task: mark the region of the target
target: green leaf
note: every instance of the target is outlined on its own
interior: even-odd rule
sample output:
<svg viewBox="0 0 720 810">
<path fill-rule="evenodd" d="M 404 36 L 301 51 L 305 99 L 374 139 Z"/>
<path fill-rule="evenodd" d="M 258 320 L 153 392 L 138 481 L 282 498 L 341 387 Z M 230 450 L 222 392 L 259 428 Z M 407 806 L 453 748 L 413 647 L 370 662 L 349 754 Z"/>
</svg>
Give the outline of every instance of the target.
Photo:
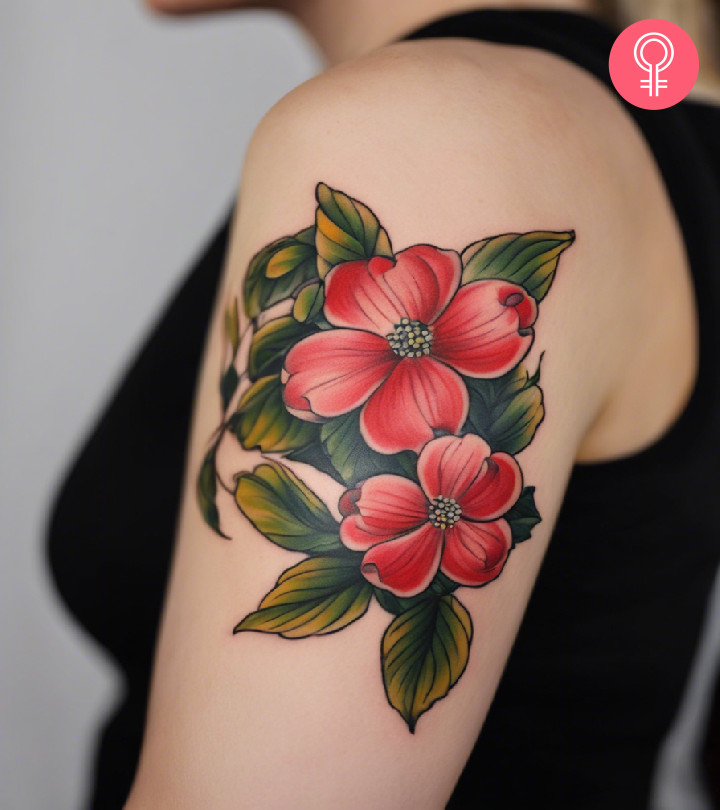
<svg viewBox="0 0 720 810">
<path fill-rule="evenodd" d="M 536 507 L 534 497 L 535 487 L 525 487 L 515 505 L 504 515 L 504 519 L 510 524 L 513 546 L 530 538 L 533 527 L 541 521 L 541 517 Z"/>
<path fill-rule="evenodd" d="M 248 317 L 253 318 L 272 305 L 292 296 L 297 289 L 310 279 L 317 277 L 317 268 L 314 227 L 309 227 L 293 236 L 283 237 L 269 244 L 252 257 L 245 280 L 244 291 L 245 311 Z"/>
<path fill-rule="evenodd" d="M 374 587 L 374 596 L 382 608 L 393 615 L 398 615 L 405 612 L 422 601 L 453 593 L 460 585 L 447 577 L 439 570 L 427 590 L 418 595 L 411 597 L 399 597 L 387 590 L 378 587 Z"/>
<path fill-rule="evenodd" d="M 292 312 L 293 318 L 302 323 L 314 320 L 322 311 L 324 303 L 324 288 L 322 284 L 318 282 L 304 287 L 299 293 L 295 301 Z"/>
<path fill-rule="evenodd" d="M 239 345 L 239 320 L 237 299 L 233 299 L 231 304 L 225 314 L 225 330 L 226 336 L 231 345 L 233 358 L 237 352 Z"/>
<path fill-rule="evenodd" d="M 269 321 L 256 332 L 253 338 L 248 357 L 248 375 L 252 381 L 272 373 L 279 373 L 282 362 L 286 353 L 293 345 L 312 331 L 308 325 L 299 322 L 292 316 L 283 316 Z"/>
<path fill-rule="evenodd" d="M 399 597 L 386 589 L 375 587 L 373 591 L 375 598 L 384 610 L 396 616 L 406 611 L 428 598 L 425 592 L 419 595 L 411 597 Z"/>
<path fill-rule="evenodd" d="M 217 484 L 217 475 L 215 465 L 216 445 L 205 456 L 199 471 L 196 483 L 196 493 L 198 505 L 202 515 L 207 525 L 223 538 L 230 539 L 220 530 L 219 521 L 219 512 L 216 504 Z"/>
<path fill-rule="evenodd" d="M 339 538 L 339 525 L 321 500 L 293 473 L 285 466 L 273 461 L 269 461 L 256 467 L 252 473 L 241 473 L 236 480 L 236 501 L 241 510 L 254 526 L 271 541 L 288 550 L 317 555 L 333 551 L 346 551 Z"/>
<path fill-rule="evenodd" d="M 320 429 L 321 442 L 328 457 L 346 485 L 351 486 L 368 477 L 384 473 L 402 475 L 416 479 L 416 455 L 409 450 L 393 455 L 380 454 L 370 448 L 365 442 L 360 431 L 359 420 L 360 411 L 356 410 L 323 423 Z"/>
<path fill-rule="evenodd" d="M 445 697 L 459 679 L 466 668 L 472 636 L 472 622 L 466 609 L 453 595 L 446 595 L 438 598 L 428 598 L 416 604 L 393 620 L 384 635 L 381 654 L 385 689 L 389 702 L 400 713 L 413 733 L 419 717 L 436 702 Z"/>
<path fill-rule="evenodd" d="M 522 286 L 538 301 L 542 300 L 548 292 L 553 281 L 560 255 L 565 250 L 575 241 L 575 231 L 561 232 L 534 231 L 526 233 L 508 233 L 482 240 L 468 246 L 462 254 L 463 267 L 462 284 L 483 279 L 503 279 Z"/>
<path fill-rule="evenodd" d="M 538 384 L 540 368 L 530 377 L 524 366 L 520 365 L 500 378 L 485 380 L 465 378 L 470 400 L 468 417 L 463 431 L 477 433 L 485 439 L 494 451 L 517 454 L 533 440 L 536 431 L 544 417 L 543 393 Z"/>
<path fill-rule="evenodd" d="M 224 411 L 228 406 L 237 388 L 239 381 L 239 377 L 235 368 L 234 364 L 231 364 L 221 378 L 220 389 Z"/>
<path fill-rule="evenodd" d="M 303 638 L 315 635 L 325 635 L 342 629 L 362 616 L 367 610 L 373 589 L 360 573 L 360 554 L 356 558 L 316 557 L 305 560 L 284 572 L 275 586 L 262 601 L 258 610 L 248 615 L 234 628 L 234 632 L 253 631 L 278 634 L 286 638 Z"/>
<path fill-rule="evenodd" d="M 392 248 L 387 234 L 372 211 L 362 203 L 337 190 L 332 189 L 323 183 L 318 183 L 316 190 L 317 199 L 315 243 L 317 251 L 318 274 L 322 280 L 332 267 L 343 262 L 380 256 L 392 258 Z"/>
<path fill-rule="evenodd" d="M 319 430 L 316 424 L 299 419 L 288 412 L 282 398 L 282 387 L 279 374 L 262 377 L 254 382 L 241 398 L 238 404 L 237 410 L 230 420 L 230 428 L 245 450 L 259 449 L 263 452 L 285 452 L 304 447 L 313 442 L 317 441 Z"/>
</svg>

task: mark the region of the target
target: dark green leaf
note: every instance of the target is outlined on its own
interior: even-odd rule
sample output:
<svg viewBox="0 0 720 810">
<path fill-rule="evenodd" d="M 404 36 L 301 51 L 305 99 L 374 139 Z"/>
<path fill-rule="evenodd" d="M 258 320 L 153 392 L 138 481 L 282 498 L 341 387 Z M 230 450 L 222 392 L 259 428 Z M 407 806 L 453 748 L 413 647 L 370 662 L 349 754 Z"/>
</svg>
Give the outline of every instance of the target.
<svg viewBox="0 0 720 810">
<path fill-rule="evenodd" d="M 293 307 L 292 314 L 293 318 L 302 323 L 314 320 L 322 311 L 324 303 L 324 288 L 322 284 L 318 282 L 304 287 L 298 294 Z"/>
<path fill-rule="evenodd" d="M 321 554 L 333 551 L 347 551 L 339 539 L 339 525 L 321 500 L 293 473 L 285 466 L 273 461 L 269 461 L 256 467 L 252 473 L 241 473 L 236 480 L 236 501 L 241 510 L 259 532 L 278 545 L 286 549 L 311 554 Z"/>
<path fill-rule="evenodd" d="M 248 357 L 248 374 L 251 380 L 274 373 L 279 373 L 285 354 L 293 345 L 312 331 L 308 325 L 298 322 L 294 317 L 284 316 L 269 321 L 256 332 L 253 338 Z"/>
<path fill-rule="evenodd" d="M 235 368 L 234 364 L 231 364 L 221 378 L 220 389 L 223 405 L 223 410 L 227 409 L 231 399 L 237 388 L 239 377 Z"/>
<path fill-rule="evenodd" d="M 412 478 L 416 477 L 416 455 L 409 450 L 393 455 L 380 454 L 370 448 L 365 442 L 360 431 L 359 420 L 360 411 L 357 410 L 325 422 L 321 427 L 320 434 L 323 447 L 329 459 L 347 486 L 351 486 L 366 478 L 383 473 L 402 475 Z"/>
<path fill-rule="evenodd" d="M 229 539 L 219 528 L 219 512 L 216 504 L 217 484 L 217 475 L 215 465 L 215 457 L 216 447 L 213 447 L 206 455 L 200 468 L 196 484 L 196 491 L 197 501 L 203 518 L 209 527 L 222 537 Z"/>
<path fill-rule="evenodd" d="M 278 374 L 262 377 L 254 382 L 241 398 L 236 411 L 230 422 L 230 428 L 245 449 L 259 449 L 263 452 L 285 452 L 304 447 L 318 439 L 319 429 L 316 424 L 299 419 L 288 412 L 282 398 L 282 386 Z"/>
<path fill-rule="evenodd" d="M 452 593 L 459 587 L 458 583 L 449 578 L 440 571 L 439 570 L 429 587 L 433 592 L 441 596 Z"/>
<path fill-rule="evenodd" d="M 304 283 L 317 276 L 317 266 L 315 246 L 314 227 L 310 227 L 293 236 L 280 238 L 265 247 L 251 258 L 245 281 L 244 292 L 245 311 L 249 318 L 255 318 L 263 311 L 274 304 L 289 297 Z"/>
<path fill-rule="evenodd" d="M 466 379 L 470 402 L 468 418 L 463 431 L 477 433 L 485 439 L 494 451 L 517 454 L 531 442 L 537 429 L 544 417 L 543 395 L 538 383 L 540 366 L 531 378 L 524 366 L 520 365 L 502 377 L 487 380 L 475 379 Z"/>
<path fill-rule="evenodd" d="M 417 596 L 409 597 L 399 597 L 387 590 L 378 587 L 374 587 L 374 594 L 381 607 L 388 612 L 395 615 L 405 612 L 422 601 L 453 593 L 459 587 L 458 583 L 451 580 L 439 571 L 426 590 Z"/>
<path fill-rule="evenodd" d="M 258 610 L 248 615 L 235 627 L 234 632 L 253 631 L 278 634 L 286 638 L 302 638 L 314 635 L 324 635 L 338 631 L 361 617 L 367 610 L 373 589 L 360 573 L 360 554 L 353 558 L 316 557 L 305 560 L 282 574 L 273 590 L 263 599 Z"/>
<path fill-rule="evenodd" d="M 525 487 L 516 503 L 503 517 L 510 524 L 513 546 L 530 538 L 533 527 L 541 521 L 541 517 L 535 505 L 534 496 L 535 487 Z"/>
<path fill-rule="evenodd" d="M 440 597 L 431 597 L 419 602 L 393 620 L 382 639 L 383 678 L 388 701 L 401 715 L 413 733 L 419 717 L 436 702 L 445 697 L 461 676 L 467 664 L 472 636 L 472 622 L 466 609 L 453 595 L 447 595 Z"/>
<path fill-rule="evenodd" d="M 575 238 L 575 231 L 563 232 L 536 231 L 525 233 L 509 233 L 479 241 L 467 247 L 462 255 L 464 269 L 462 279 L 463 284 L 482 279 L 503 279 L 522 286 L 539 302 L 545 297 L 553 281 L 560 255 L 565 250 L 572 244 Z"/>
<path fill-rule="evenodd" d="M 323 183 L 318 183 L 316 190 L 317 201 L 315 242 L 317 251 L 318 273 L 322 280 L 333 266 L 343 262 L 361 259 L 369 259 L 375 256 L 392 257 L 392 248 L 387 234 L 372 211 L 362 203 L 337 190 L 332 189 Z"/>
<path fill-rule="evenodd" d="M 420 595 L 412 597 L 399 597 L 389 591 L 382 588 L 375 587 L 373 590 L 375 598 L 383 609 L 394 615 L 398 615 L 405 612 L 418 603 L 424 601 L 428 595 L 424 592 Z"/>
</svg>

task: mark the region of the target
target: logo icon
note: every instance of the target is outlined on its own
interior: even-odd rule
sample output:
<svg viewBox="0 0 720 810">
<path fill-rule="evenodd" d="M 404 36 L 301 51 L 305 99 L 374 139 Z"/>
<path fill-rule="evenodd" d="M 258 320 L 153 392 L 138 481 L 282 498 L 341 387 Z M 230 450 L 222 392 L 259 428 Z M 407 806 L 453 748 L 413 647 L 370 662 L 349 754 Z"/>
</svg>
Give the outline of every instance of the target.
<svg viewBox="0 0 720 810">
<path fill-rule="evenodd" d="M 698 75 L 699 63 L 697 51 L 691 37 L 679 26 L 666 20 L 646 19 L 630 25 L 617 37 L 610 53 L 609 66 L 610 74 L 614 87 L 624 99 L 635 106 L 647 109 L 663 109 L 676 104 L 686 97 L 694 85 Z"/>
<path fill-rule="evenodd" d="M 639 37 L 635 44 L 634 51 L 634 58 L 638 66 L 649 73 L 649 79 L 643 79 L 640 83 L 641 88 L 648 88 L 650 96 L 658 96 L 660 89 L 667 89 L 667 80 L 660 80 L 660 72 L 666 70 L 674 60 L 674 47 L 669 37 L 658 32 L 650 32 Z M 659 62 L 654 60 L 655 54 L 651 53 L 649 60 L 645 55 L 645 48 L 652 43 L 659 43 L 663 50 Z"/>
</svg>

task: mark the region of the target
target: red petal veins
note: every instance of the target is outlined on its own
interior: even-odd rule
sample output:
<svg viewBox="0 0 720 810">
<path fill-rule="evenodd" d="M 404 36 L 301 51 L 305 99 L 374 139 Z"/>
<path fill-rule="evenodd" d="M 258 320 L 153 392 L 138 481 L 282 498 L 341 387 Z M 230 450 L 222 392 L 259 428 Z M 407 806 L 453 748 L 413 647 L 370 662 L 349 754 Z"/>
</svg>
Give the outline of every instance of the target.
<svg viewBox="0 0 720 810">
<path fill-rule="evenodd" d="M 459 255 L 453 251 L 441 250 L 429 245 L 416 245 L 398 254 L 395 268 L 384 275 L 384 279 L 402 301 L 407 317 L 431 325 L 446 308 L 459 286 L 461 275 L 461 263 Z"/>
<path fill-rule="evenodd" d="M 333 268 L 325 279 L 325 317 L 335 326 L 366 330 L 384 336 L 392 332 L 395 325 L 404 317 L 428 324 L 435 320 L 448 304 L 458 287 L 461 273 L 461 265 L 459 255 L 452 251 L 443 251 L 428 245 L 419 245 L 398 253 L 394 261 L 381 257 L 344 263 Z"/>
<path fill-rule="evenodd" d="M 384 542 L 418 527 L 428 520 L 428 504 L 419 485 L 401 476 L 384 474 L 368 479 L 353 491 L 353 507 L 354 513 L 346 517 L 341 523 L 340 532 L 341 541 L 349 548 L 356 550 L 364 550 L 378 543 Z"/>
<path fill-rule="evenodd" d="M 390 376 L 371 397 L 361 413 L 360 424 L 362 434 L 369 446 L 379 452 L 387 454 L 409 449 L 418 452 L 432 437 L 435 429 L 454 433 L 458 431 L 467 418 L 469 403 L 467 389 L 460 376 L 448 367 L 428 356 L 419 358 L 407 358 L 400 361 Z"/>
<path fill-rule="evenodd" d="M 463 494 L 457 499 L 462 511 L 463 516 L 471 520 L 493 520 L 504 515 L 515 503 L 521 494 L 523 481 L 521 469 L 513 456 L 503 453 L 493 453 L 478 471 L 474 480 Z"/>
<path fill-rule="evenodd" d="M 428 522 L 414 531 L 402 536 L 374 546 L 364 555 L 361 570 L 366 579 L 374 585 L 392 592 L 398 596 L 407 597 L 420 593 L 427 588 L 437 572 L 440 561 L 442 548 L 442 534 Z"/>
<path fill-rule="evenodd" d="M 469 434 L 461 438 L 456 436 L 446 436 L 430 441 L 422 450 L 419 456 L 417 468 L 421 487 L 430 500 L 442 496 L 459 500 L 473 483 L 490 454 L 490 448 L 484 440 L 475 434 Z"/>
<path fill-rule="evenodd" d="M 374 257 L 368 261 L 362 260 L 348 262 L 337 265 L 327 274 L 325 281 L 325 298 L 324 313 L 329 322 L 336 326 L 368 331 L 383 337 L 392 331 L 394 325 L 404 316 L 401 304 L 396 296 L 390 296 L 377 280 L 395 265 L 392 260 L 382 257 Z"/>
<path fill-rule="evenodd" d="M 291 349 L 286 358 L 283 377 L 285 381 L 283 396 L 288 409 L 301 418 L 311 418 L 312 414 L 322 417 L 331 417 L 346 413 L 363 404 L 391 373 L 398 360 L 385 339 L 358 330 L 333 330 L 315 334 L 303 339 Z"/>
<path fill-rule="evenodd" d="M 462 373 L 472 377 L 495 377 L 504 374 L 516 365 L 528 351 L 533 341 L 531 326 L 537 314 L 537 305 L 521 286 L 498 280 L 483 280 L 461 287 L 447 308 L 434 325 L 433 332 L 432 354 Z"/>
<path fill-rule="evenodd" d="M 440 567 L 443 573 L 458 584 L 469 586 L 478 586 L 495 579 L 501 572 L 507 559 L 511 545 L 511 533 L 509 525 L 504 520 L 482 523 L 474 523 L 461 519 L 455 526 L 445 531 L 445 540 Z"/>
</svg>

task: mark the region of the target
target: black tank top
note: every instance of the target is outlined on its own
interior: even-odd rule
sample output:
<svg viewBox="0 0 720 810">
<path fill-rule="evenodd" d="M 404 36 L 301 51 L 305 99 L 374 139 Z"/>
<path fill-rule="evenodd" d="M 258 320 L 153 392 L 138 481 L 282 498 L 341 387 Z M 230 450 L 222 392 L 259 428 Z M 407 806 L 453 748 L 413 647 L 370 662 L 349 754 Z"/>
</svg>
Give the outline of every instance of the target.
<svg viewBox="0 0 720 810">
<path fill-rule="evenodd" d="M 486 724 L 450 801 L 449 808 L 521 809 L 543 805 L 584 810 L 639 810 L 647 805 L 659 750 L 676 713 L 688 676 L 720 556 L 720 405 L 717 321 L 720 309 L 720 108 L 687 100 L 666 111 L 648 112 L 625 105 L 645 136 L 656 159 L 680 224 L 693 274 L 700 321 L 700 371 L 690 402 L 677 422 L 653 446 L 624 460 L 575 467 L 553 538 Z M 119 810 L 127 794 L 139 754 L 154 645 L 175 530 L 194 386 L 228 238 L 228 219 L 169 304 L 80 453 L 57 498 L 50 525 L 49 554 L 56 585 L 76 618 L 115 660 L 125 676 L 126 692 L 101 731 L 90 807 L 94 810 Z M 407 37 L 462 37 L 545 49 L 580 65 L 610 87 L 607 57 L 617 32 L 585 14 L 563 11 L 486 9 L 442 19 Z"/>
</svg>

